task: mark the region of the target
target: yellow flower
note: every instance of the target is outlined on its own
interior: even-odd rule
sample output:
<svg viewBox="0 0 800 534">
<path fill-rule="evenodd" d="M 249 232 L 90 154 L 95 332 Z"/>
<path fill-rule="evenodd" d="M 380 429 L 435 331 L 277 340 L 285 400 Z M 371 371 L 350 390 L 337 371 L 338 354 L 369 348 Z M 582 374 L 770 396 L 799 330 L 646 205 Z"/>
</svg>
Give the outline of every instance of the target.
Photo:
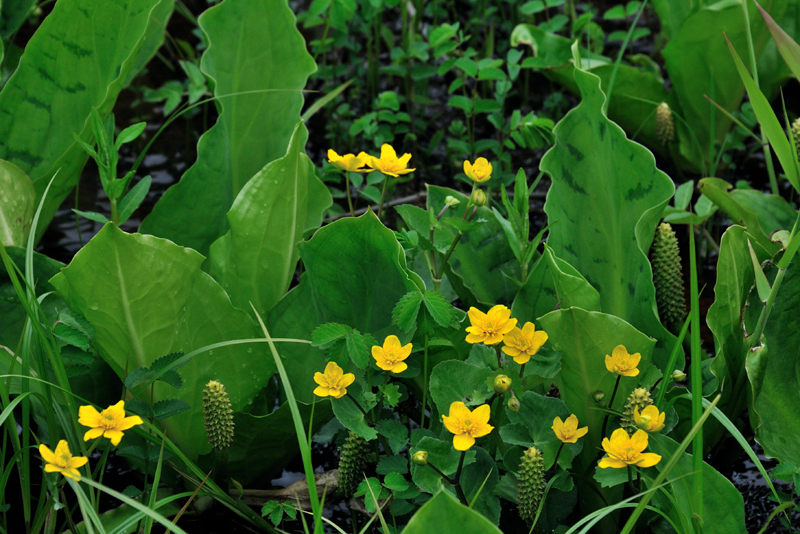
<svg viewBox="0 0 800 534">
<path fill-rule="evenodd" d="M 611 356 L 605 355 L 605 364 L 608 371 L 618 375 L 633 377 L 639 374 L 637 367 L 641 359 L 640 353 L 629 354 L 626 348 L 622 345 L 619 345 L 613 349 Z"/>
<path fill-rule="evenodd" d="M 578 439 L 586 435 L 588 431 L 588 427 L 578 428 L 578 418 L 572 413 L 563 423 L 560 417 L 556 417 L 553 422 L 552 428 L 557 438 L 564 443 L 576 443 Z"/>
<path fill-rule="evenodd" d="M 396 335 L 391 335 L 386 338 L 382 347 L 376 345 L 372 347 L 372 355 L 375 359 L 379 368 L 386 371 L 390 371 L 394 373 L 400 373 L 406 370 L 408 366 L 404 361 L 410 355 L 412 348 L 412 344 L 410 343 L 402 347 L 398 338 Z"/>
<path fill-rule="evenodd" d="M 631 437 L 624 429 L 620 428 L 612 432 L 611 439 L 603 438 L 602 445 L 608 456 L 603 457 L 598 464 L 600 468 L 624 468 L 629 465 L 636 465 L 640 467 L 650 467 L 655 465 L 661 460 L 661 456 L 656 453 L 643 453 L 648 444 L 648 434 L 642 430 L 638 430 Z"/>
<path fill-rule="evenodd" d="M 634 408 L 634 421 L 643 431 L 655 433 L 660 432 L 665 426 L 664 422 L 665 418 L 665 413 L 659 411 L 655 405 L 649 405 L 643 409 L 640 415 L 637 405 Z"/>
<path fill-rule="evenodd" d="M 101 436 L 109 438 L 115 447 L 119 444 L 123 436 L 123 431 L 132 428 L 133 426 L 143 424 L 142 419 L 138 416 L 125 417 L 124 401 L 120 401 L 116 404 L 111 406 L 99 413 L 93 406 L 80 406 L 78 423 L 91 429 L 84 434 L 84 442 Z"/>
<path fill-rule="evenodd" d="M 355 380 L 355 376 L 351 373 L 343 374 L 343 370 L 334 362 L 329 362 L 326 367 L 324 373 L 315 372 L 314 380 L 319 386 L 314 390 L 314 394 L 321 397 L 332 396 L 337 399 L 343 397 L 347 392 L 346 387 L 350 386 Z"/>
<path fill-rule="evenodd" d="M 70 451 L 66 440 L 60 440 L 54 454 L 45 444 L 40 444 L 39 451 L 46 463 L 44 470 L 49 473 L 56 472 L 62 473 L 65 477 L 79 481 L 81 477 L 78 468 L 83 466 L 88 462 L 88 458 L 84 457 L 73 457 Z"/>
<path fill-rule="evenodd" d="M 493 168 L 486 158 L 480 157 L 472 164 L 467 160 L 465 160 L 463 166 L 465 174 L 472 180 L 476 182 L 481 183 L 488 181 L 490 179 Z"/>
<path fill-rule="evenodd" d="M 504 348 L 503 346 L 502 351 L 512 357 L 516 363 L 522 365 L 529 361 L 531 356 L 535 355 L 548 338 L 548 334 L 543 331 L 535 331 L 534 323 L 526 322 L 522 329 L 515 327 L 509 332 L 503 336 Z"/>
<path fill-rule="evenodd" d="M 479 310 L 473 307 L 469 308 L 468 314 L 471 324 L 466 330 L 468 334 L 465 340 L 469 343 L 483 343 L 487 345 L 493 345 L 498 343 L 503 340 L 503 335 L 508 333 L 516 326 L 517 320 L 510 318 L 511 311 L 505 305 L 496 305 L 485 314 Z"/>
<path fill-rule="evenodd" d="M 358 156 L 351 154 L 347 154 L 343 156 L 339 156 L 336 152 L 329 148 L 328 155 L 328 161 L 339 170 L 347 172 L 371 172 L 371 170 L 361 169 L 372 157 L 362 151 Z"/>
<path fill-rule="evenodd" d="M 370 155 L 367 164 L 374 170 L 378 170 L 386 175 L 396 177 L 403 174 L 407 174 L 414 171 L 416 168 L 407 168 L 408 163 L 412 154 L 406 153 L 399 159 L 393 147 L 385 143 L 381 147 L 381 155 L 379 159 Z"/>
<path fill-rule="evenodd" d="M 453 445 L 456 450 L 465 451 L 469 449 L 475 442 L 475 438 L 487 435 L 492 431 L 494 427 L 488 424 L 491 410 L 489 404 L 484 404 L 471 411 L 467 408 L 463 402 L 453 402 L 449 409 L 449 415 L 443 417 L 443 422 L 448 431 L 454 434 Z"/>
</svg>

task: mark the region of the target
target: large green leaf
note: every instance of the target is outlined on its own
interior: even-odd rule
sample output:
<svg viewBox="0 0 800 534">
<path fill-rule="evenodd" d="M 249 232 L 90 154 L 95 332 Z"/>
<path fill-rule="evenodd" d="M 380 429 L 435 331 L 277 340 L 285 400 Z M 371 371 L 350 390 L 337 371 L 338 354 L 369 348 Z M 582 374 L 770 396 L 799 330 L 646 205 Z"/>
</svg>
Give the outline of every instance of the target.
<svg viewBox="0 0 800 534">
<path fill-rule="evenodd" d="M 437 532 L 437 534 L 502 534 L 499 529 L 479 513 L 461 504 L 451 495 L 447 492 L 442 490 L 432 498 L 413 516 L 404 530 L 404 534 L 427 534 L 431 532 Z"/>
<path fill-rule="evenodd" d="M 262 317 L 285 293 L 294 274 L 299 255 L 297 245 L 306 229 L 319 227 L 325 209 L 330 206 L 331 198 L 327 188 L 315 176 L 313 164 L 302 151 L 302 124 L 297 124 L 285 156 L 268 164 L 249 181 L 240 192 L 227 216 L 230 226 L 228 233 L 212 244 L 210 251 L 210 272 L 228 293 L 234 305 L 249 312 L 251 303 Z"/>
<path fill-rule="evenodd" d="M 755 214 L 761 227 L 768 235 L 778 230 L 791 230 L 797 215 L 796 210 L 780 195 L 764 193 L 760 191 L 751 189 L 737 189 L 730 192 L 730 196 L 741 206 L 746 210 Z"/>
<path fill-rule="evenodd" d="M 746 534 L 743 496 L 729 480 L 709 465 L 703 462 L 703 514 L 702 518 L 703 532 L 710 534 Z M 677 522 L 676 512 L 685 515 L 685 524 L 692 524 L 692 513 L 698 508 L 693 505 L 693 491 L 694 469 L 692 455 L 685 452 L 669 473 L 666 480 L 667 485 L 666 490 L 672 492 L 679 510 L 674 510 L 673 503 L 657 492 L 655 500 L 664 508 L 671 511 L 666 513 Z M 678 448 L 678 444 L 668 437 L 658 434 L 651 434 L 648 450 L 662 456 L 662 460 L 654 468 L 660 469 L 666 466 L 668 460 Z"/>
<path fill-rule="evenodd" d="M 630 354 L 641 353 L 639 368 L 641 377 L 649 367 L 655 342 L 618 317 L 596 312 L 590 312 L 577 308 L 571 308 L 551 312 L 540 319 L 541 327 L 549 333 L 549 342 L 556 350 L 563 351 L 561 373 L 555 378 L 561 398 L 572 413 L 576 415 L 581 425 L 588 425 L 589 429 L 581 457 L 584 465 L 594 461 L 602 439 L 601 430 L 604 413 L 595 407 L 591 394 L 601 390 L 605 395 L 605 403 L 610 402 L 617 376 L 605 368 L 605 355 L 610 355 L 616 345 L 624 345 Z M 637 386 L 639 379 L 635 377 L 622 377 L 612 408 L 620 410 L 630 392 Z"/>
<path fill-rule="evenodd" d="M 9 246 L 25 246 L 36 205 L 36 194 L 32 183 L 27 175 L 15 165 L 6 161 L 0 160 L 0 221 L 0 245 Z"/>
<path fill-rule="evenodd" d="M 28 43 L 17 69 L 0 94 L 0 157 L 14 163 L 30 176 L 40 198 L 54 174 L 59 173 L 46 199 L 39 223 L 39 234 L 43 232 L 58 207 L 77 182 L 87 157 L 86 153 L 76 142 L 73 136 L 77 134 L 87 141 L 91 139 L 90 114 L 93 107 L 103 115 L 110 111 L 121 89 L 129 82 L 130 78 L 155 52 L 162 40 L 165 21 L 171 12 L 174 0 L 66 0 L 59 1 Z"/>
<path fill-rule="evenodd" d="M 440 414 L 447 414 L 452 403 L 463 400 L 477 390 L 485 397 L 492 395 L 486 383 L 487 378 L 493 374 L 493 369 L 487 366 L 479 366 L 456 360 L 449 360 L 440 363 L 434 367 L 430 377 L 430 385 L 431 399 L 436 406 Z"/>
<path fill-rule="evenodd" d="M 183 248 L 163 239 L 137 234 L 126 234 L 109 222 L 51 282 L 74 310 L 78 311 L 96 328 L 95 346 L 120 377 L 137 368 L 151 365 L 157 358 L 173 352 L 188 352 L 220 341 L 259 337 L 252 320 L 246 313 L 233 307 L 223 289 L 208 275 L 199 269 L 204 258 L 194 250 Z M 261 345 L 235 345 L 203 353 L 178 370 L 185 383 L 179 391 L 159 381 L 153 389 L 153 401 L 175 397 L 188 403 L 192 409 L 162 422 L 168 434 L 192 460 L 210 451 L 203 426 L 201 405 L 202 389 L 209 380 L 216 379 L 226 386 L 235 411 L 241 411 L 270 380 L 275 371 L 274 363 L 266 355 Z"/>
<path fill-rule="evenodd" d="M 510 304 L 519 288 L 508 278 L 519 278 L 519 266 L 497 219 L 487 207 L 480 207 L 472 221 L 481 221 L 480 226 L 463 235 L 451 256 L 449 262 L 452 272 L 458 280 L 452 281 L 454 288 L 464 287 L 470 294 L 459 293 L 460 297 L 471 305 L 478 305 L 475 300 L 484 305 L 490 307 L 496 304 Z M 435 186 L 428 186 L 428 207 L 438 214 L 444 206 L 446 197 L 453 196 L 461 201 L 460 206 L 452 210 L 453 216 L 459 219 L 469 198 L 451 189 Z"/>
<path fill-rule="evenodd" d="M 674 192 L 674 186 L 669 178 L 656 168 L 653 156 L 647 149 L 627 139 L 622 129 L 603 115 L 602 108 L 605 97 L 600 88 L 599 78 L 585 71 L 575 70 L 575 79 L 583 97 L 580 105 L 568 113 L 555 127 L 556 144 L 543 158 L 540 168 L 553 178 L 544 208 L 551 226 L 548 243 L 555 255 L 574 267 L 600 294 L 600 310 L 626 320 L 637 329 L 657 339 L 654 360 L 658 365 L 665 365 L 674 338 L 661 324 L 657 315 L 651 267 L 647 255 L 662 211 Z"/>
<path fill-rule="evenodd" d="M 404 254 L 392 231 L 383 226 L 374 214 L 370 211 L 361 217 L 341 219 L 319 230 L 311 240 L 300 244 L 300 255 L 306 270 L 298 286 L 289 291 L 271 310 L 268 317 L 270 333 L 275 337 L 284 337 L 310 340 L 313 330 L 322 323 L 332 322 L 344 324 L 382 340 L 387 334 L 403 335 L 392 323 L 392 311 L 401 297 L 410 291 L 421 289 L 422 281 L 406 267 Z M 326 358 L 321 350 L 310 345 L 288 344 L 279 349 L 296 396 L 302 402 L 311 402 L 316 385 L 313 380 L 314 373 L 323 371 Z"/>
<path fill-rule="evenodd" d="M 0 4 L 1 7 L 0 12 L 0 40 L 5 40 L 15 33 L 27 18 L 31 9 L 35 4 L 37 0 L 3 0 Z"/>
<path fill-rule="evenodd" d="M 800 263 L 796 257 L 789 265 L 775 301 L 764 331 L 769 351 L 765 366 L 762 372 L 760 392 L 754 403 L 755 411 L 760 415 L 761 425 L 756 431 L 756 436 L 768 456 L 777 458 L 784 462 L 790 462 L 800 466 L 800 448 L 797 443 L 800 432 L 800 420 L 797 416 L 797 409 L 800 404 L 800 370 L 797 354 L 800 343 Z"/>
<path fill-rule="evenodd" d="M 284 156 L 303 104 L 302 91 L 308 77 L 316 67 L 295 24 L 295 18 L 285 0 L 227 0 L 201 14 L 199 22 L 209 41 L 209 47 L 202 57 L 201 69 L 212 81 L 219 111 L 217 123 L 202 136 L 198 144 L 198 159 L 177 184 L 168 190 L 141 226 L 143 232 L 165 237 L 206 254 L 211 244 L 229 230 L 226 215 L 243 186 L 266 164 Z M 234 93 L 249 93 L 230 97 Z"/>
</svg>

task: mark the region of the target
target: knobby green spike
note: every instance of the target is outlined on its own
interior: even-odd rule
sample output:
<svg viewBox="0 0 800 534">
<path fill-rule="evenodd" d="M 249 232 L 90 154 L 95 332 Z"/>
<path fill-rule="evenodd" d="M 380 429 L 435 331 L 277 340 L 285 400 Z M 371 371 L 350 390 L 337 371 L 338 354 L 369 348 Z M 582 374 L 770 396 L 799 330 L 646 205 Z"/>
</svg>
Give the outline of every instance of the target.
<svg viewBox="0 0 800 534">
<path fill-rule="evenodd" d="M 364 471 L 367 461 L 368 446 L 366 440 L 362 437 L 350 431 L 341 452 L 338 470 L 338 480 L 339 488 L 346 498 L 352 496 L 356 491 L 361 481 L 364 480 Z"/>
<path fill-rule="evenodd" d="M 621 419 L 620 426 L 630 434 L 634 434 L 638 428 L 634 418 L 635 407 L 641 413 L 645 407 L 654 404 L 649 391 L 644 388 L 635 388 L 629 396 L 624 406 L 623 415 Z"/>
<path fill-rule="evenodd" d="M 544 493 L 545 486 L 544 473 L 544 460 L 541 451 L 535 447 L 531 447 L 523 453 L 519 470 L 518 485 L 518 510 L 521 518 L 526 522 L 531 523 L 535 516 Z"/>
<path fill-rule="evenodd" d="M 230 446 L 234 436 L 233 412 L 230 399 L 223 384 L 215 380 L 210 380 L 203 391 L 203 418 L 207 436 L 209 442 L 215 450 L 221 451 Z"/>
<path fill-rule="evenodd" d="M 653 269 L 653 280 L 656 291 L 656 299 L 660 318 L 663 324 L 668 327 L 683 320 L 686 314 L 683 281 L 677 238 L 670 224 L 662 222 L 657 229 L 651 249 L 651 262 Z"/>
</svg>

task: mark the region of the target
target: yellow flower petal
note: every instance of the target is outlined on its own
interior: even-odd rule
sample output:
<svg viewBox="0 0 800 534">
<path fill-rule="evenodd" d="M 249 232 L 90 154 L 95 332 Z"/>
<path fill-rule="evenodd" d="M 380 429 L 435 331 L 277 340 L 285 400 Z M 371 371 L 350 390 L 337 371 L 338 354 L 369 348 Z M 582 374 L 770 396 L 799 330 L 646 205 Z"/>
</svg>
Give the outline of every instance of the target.
<svg viewBox="0 0 800 534">
<path fill-rule="evenodd" d="M 114 446 L 117 446 L 120 442 L 123 436 L 123 432 L 115 429 L 111 429 L 113 430 L 108 430 L 103 433 L 104 437 L 109 438 Z"/>
<path fill-rule="evenodd" d="M 101 426 L 101 418 L 100 414 L 97 409 L 89 405 L 79 407 L 79 418 L 78 423 L 84 426 L 93 427 Z"/>
<path fill-rule="evenodd" d="M 320 397 L 326 397 L 330 395 L 329 390 L 330 389 L 321 385 L 314 389 L 313 394 Z"/>
<path fill-rule="evenodd" d="M 513 357 L 513 359 L 517 364 L 522 365 L 526 363 L 531 359 L 530 355 L 521 353 L 520 355 Z"/>
<path fill-rule="evenodd" d="M 637 466 L 645 468 L 654 466 L 663 458 L 659 455 L 654 453 L 643 453 L 639 455 L 639 459 L 636 463 Z"/>
<path fill-rule="evenodd" d="M 104 431 L 104 428 L 90 428 L 84 435 L 84 441 L 88 441 L 88 440 L 97 438 L 103 435 Z"/>
<path fill-rule="evenodd" d="M 471 415 L 474 422 L 480 425 L 485 425 L 489 422 L 491 415 L 491 407 L 487 404 L 483 404 L 474 410 Z"/>
<path fill-rule="evenodd" d="M 454 436 L 453 441 L 453 445 L 455 449 L 461 451 L 465 451 L 472 447 L 475 443 L 475 438 L 468 434 L 459 434 Z"/>
<path fill-rule="evenodd" d="M 48 463 L 55 463 L 55 456 L 53 452 L 44 444 L 40 444 L 39 449 L 40 454 L 44 460 Z"/>
<path fill-rule="evenodd" d="M 352 373 L 346 373 L 348 374 L 344 374 L 341 380 L 341 386 L 346 388 L 347 387 L 351 385 L 355 380 L 355 375 Z"/>
<path fill-rule="evenodd" d="M 614 458 L 606 456 L 601 459 L 598 464 L 600 468 L 623 468 L 628 467 L 626 463 Z"/>
<path fill-rule="evenodd" d="M 391 370 L 392 372 L 397 373 L 401 373 L 407 369 L 408 365 L 404 362 L 400 362 L 395 364 Z"/>
</svg>

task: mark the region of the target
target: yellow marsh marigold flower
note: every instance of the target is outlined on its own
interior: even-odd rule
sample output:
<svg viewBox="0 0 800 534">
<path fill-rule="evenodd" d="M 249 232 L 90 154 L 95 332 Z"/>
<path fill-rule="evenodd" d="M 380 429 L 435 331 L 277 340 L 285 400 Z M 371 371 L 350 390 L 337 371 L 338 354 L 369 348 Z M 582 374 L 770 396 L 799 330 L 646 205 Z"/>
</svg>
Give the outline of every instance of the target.
<svg viewBox="0 0 800 534">
<path fill-rule="evenodd" d="M 347 154 L 341 156 L 331 149 L 328 150 L 328 160 L 333 166 L 342 171 L 349 172 L 372 172 L 368 169 L 360 169 L 370 160 L 371 156 L 362 151 L 357 157 L 353 154 Z"/>
<path fill-rule="evenodd" d="M 665 426 L 664 422 L 665 418 L 665 413 L 659 411 L 655 405 L 649 405 L 643 409 L 641 413 L 639 413 L 638 406 L 634 408 L 634 421 L 639 428 L 650 433 L 659 433 Z"/>
<path fill-rule="evenodd" d="M 472 164 L 467 160 L 465 160 L 463 166 L 465 174 L 474 182 L 481 183 L 488 181 L 491 177 L 493 168 L 486 158 L 480 157 Z"/>
<path fill-rule="evenodd" d="M 386 371 L 390 371 L 394 373 L 400 373 L 406 370 L 408 366 L 404 361 L 410 355 L 412 348 L 412 343 L 402 346 L 397 336 L 391 335 L 386 338 L 382 347 L 376 345 L 371 348 L 373 358 L 375 359 L 379 368 Z"/>
<path fill-rule="evenodd" d="M 492 431 L 494 427 L 488 424 L 491 410 L 489 404 L 484 404 L 471 411 L 467 408 L 463 402 L 453 402 L 450 406 L 449 411 L 449 415 L 443 417 L 443 422 L 448 431 L 454 434 L 453 445 L 456 450 L 465 451 L 469 449 L 475 442 L 475 438 L 486 436 Z"/>
<path fill-rule="evenodd" d="M 605 364 L 608 371 L 618 375 L 633 377 L 639 374 L 637 367 L 641 359 L 640 353 L 629 354 L 626 348 L 622 345 L 619 345 L 613 349 L 611 356 L 605 355 Z"/>
<path fill-rule="evenodd" d="M 660 455 L 653 453 L 643 453 L 648 444 L 648 434 L 642 430 L 638 430 L 631 436 L 623 429 L 619 428 L 612 433 L 611 438 L 604 438 L 601 445 L 608 455 L 599 460 L 599 468 L 624 468 L 631 464 L 641 467 L 650 467 L 656 465 L 661 459 Z"/>
<path fill-rule="evenodd" d="M 508 333 L 516 326 L 517 320 L 510 318 L 511 312 L 505 305 L 496 305 L 485 314 L 472 306 L 467 313 L 470 320 L 471 325 L 465 329 L 468 333 L 466 340 L 469 343 L 483 343 L 487 345 L 493 345 L 498 343 L 503 340 L 503 335 Z"/>
<path fill-rule="evenodd" d="M 342 369 L 334 362 L 329 362 L 326 366 L 324 373 L 315 372 L 314 380 L 319 386 L 312 392 L 316 395 L 322 397 L 331 396 L 338 399 L 344 396 L 347 392 L 346 387 L 350 386 L 355 380 L 354 374 L 350 373 L 344 374 Z"/>
<path fill-rule="evenodd" d="M 125 417 L 124 401 L 119 401 L 116 405 L 110 406 L 101 412 L 99 412 L 92 406 L 81 406 L 79 409 L 79 418 L 78 422 L 82 425 L 91 428 L 84 434 L 84 442 L 102 436 L 109 438 L 115 447 L 119 444 L 123 436 L 123 431 L 127 430 L 136 425 L 144 424 L 142 420 L 139 416 Z"/>
<path fill-rule="evenodd" d="M 572 413 L 563 423 L 560 417 L 556 417 L 553 422 L 552 428 L 557 438 L 564 443 L 576 443 L 578 439 L 586 435 L 588 431 L 588 427 L 578 428 L 578 418 Z"/>
<path fill-rule="evenodd" d="M 70 451 L 66 440 L 60 440 L 54 453 L 45 444 L 40 444 L 39 451 L 46 463 L 44 470 L 49 473 L 56 472 L 62 473 L 65 477 L 79 481 L 81 477 L 78 468 L 83 466 L 88 462 L 88 458 L 84 457 L 73 457 Z"/>
<path fill-rule="evenodd" d="M 529 361 L 531 356 L 536 354 L 541 347 L 548 340 L 548 334 L 543 331 L 536 331 L 534 324 L 530 322 L 526 322 L 522 329 L 515 327 L 509 332 L 503 336 L 504 348 L 503 346 L 502 351 L 512 357 L 516 363 L 522 365 Z"/>
<path fill-rule="evenodd" d="M 373 156 L 369 157 L 367 163 L 373 170 L 378 170 L 386 175 L 396 177 L 413 172 L 416 168 L 407 168 L 408 163 L 412 154 L 406 153 L 399 159 L 393 147 L 385 143 L 381 147 L 381 155 L 379 159 Z"/>
</svg>

